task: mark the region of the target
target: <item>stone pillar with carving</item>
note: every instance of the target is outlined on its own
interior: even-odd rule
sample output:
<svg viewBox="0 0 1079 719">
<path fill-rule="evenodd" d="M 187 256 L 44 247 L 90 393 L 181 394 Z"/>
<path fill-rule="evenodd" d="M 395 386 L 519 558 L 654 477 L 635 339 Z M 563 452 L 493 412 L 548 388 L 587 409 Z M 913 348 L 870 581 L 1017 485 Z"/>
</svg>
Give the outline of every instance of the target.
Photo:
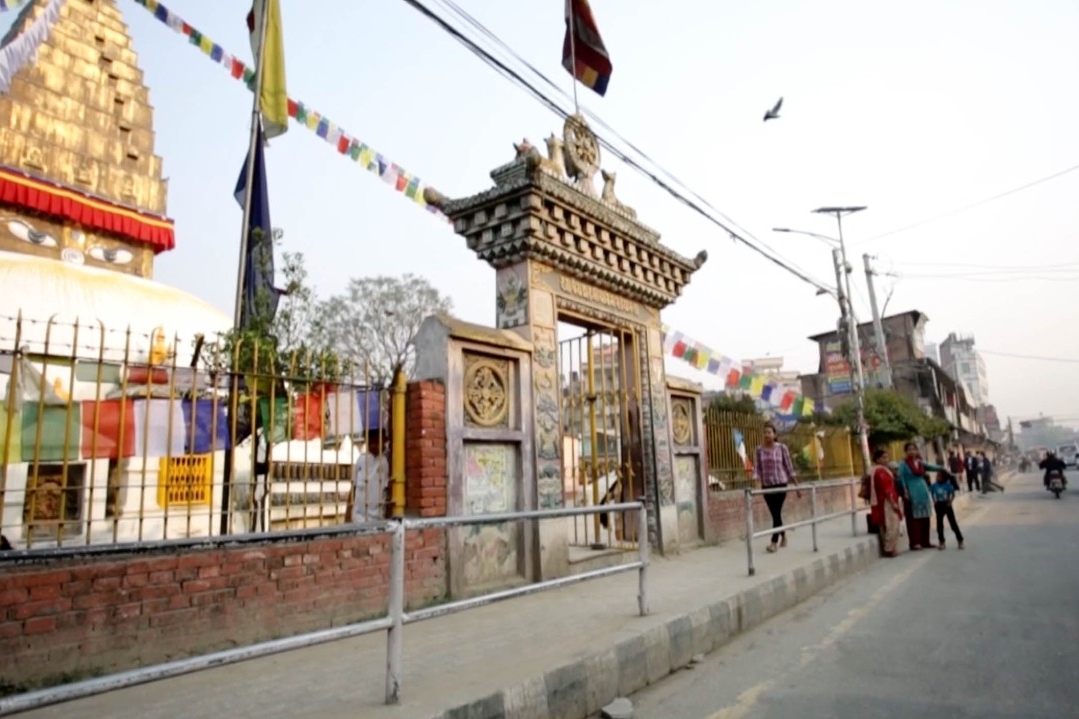
<svg viewBox="0 0 1079 719">
<path fill-rule="evenodd" d="M 532 403 L 535 411 L 536 505 L 544 509 L 565 504 L 563 437 L 572 425 L 565 416 L 566 370 L 559 371 L 558 323 L 573 324 L 618 337 L 624 345 L 621 390 L 626 399 L 620 444 L 633 454 L 624 471 L 651 507 L 651 541 L 663 549 L 676 546 L 678 534 L 674 503 L 673 476 L 666 384 L 660 336 L 660 311 L 674 301 L 708 256 L 703 251 L 694 259 L 685 258 L 661 244 L 659 233 L 638 221 L 636 213 L 615 196 L 616 173 L 601 170 L 599 141 L 581 116 L 567 118 L 561 136 L 549 135 L 542 153 L 526 139 L 514 145 L 515 159 L 491 172 L 494 186 L 473 196 L 450 200 L 431 188 L 425 192 L 426 201 L 444 210 L 472 250 L 497 271 L 497 328 L 515 332 L 533 345 Z M 601 191 L 594 186 L 597 173 L 603 180 Z M 547 547 L 554 539 L 546 535 L 539 543 Z"/>
</svg>

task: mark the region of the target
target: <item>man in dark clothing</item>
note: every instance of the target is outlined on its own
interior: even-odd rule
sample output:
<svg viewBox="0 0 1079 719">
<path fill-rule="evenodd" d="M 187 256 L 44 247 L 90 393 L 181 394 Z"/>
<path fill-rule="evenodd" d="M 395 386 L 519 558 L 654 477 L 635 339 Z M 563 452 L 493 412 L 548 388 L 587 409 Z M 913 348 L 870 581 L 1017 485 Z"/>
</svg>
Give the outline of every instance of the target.
<svg viewBox="0 0 1079 719">
<path fill-rule="evenodd" d="M 973 491 L 981 489 L 979 478 L 980 470 L 980 463 L 978 457 L 973 453 L 966 454 L 966 467 L 968 491 Z"/>
<path fill-rule="evenodd" d="M 959 491 L 965 468 L 964 464 L 955 450 L 949 451 L 948 464 L 949 471 L 953 477 L 953 482 L 956 486 L 956 491 Z"/>
<path fill-rule="evenodd" d="M 1044 469 L 1045 473 L 1043 481 L 1045 487 L 1048 487 L 1051 474 L 1055 471 L 1059 472 L 1065 488 L 1066 488 L 1066 479 L 1064 476 L 1064 471 L 1066 466 L 1065 462 L 1056 456 L 1054 452 L 1048 452 L 1045 458 L 1039 464 L 1039 468 Z"/>
<path fill-rule="evenodd" d="M 984 452 L 979 452 L 980 470 L 980 477 L 982 493 L 988 493 L 992 491 L 1004 492 L 1003 486 L 994 481 L 994 469 L 991 459 L 986 456 Z"/>
</svg>

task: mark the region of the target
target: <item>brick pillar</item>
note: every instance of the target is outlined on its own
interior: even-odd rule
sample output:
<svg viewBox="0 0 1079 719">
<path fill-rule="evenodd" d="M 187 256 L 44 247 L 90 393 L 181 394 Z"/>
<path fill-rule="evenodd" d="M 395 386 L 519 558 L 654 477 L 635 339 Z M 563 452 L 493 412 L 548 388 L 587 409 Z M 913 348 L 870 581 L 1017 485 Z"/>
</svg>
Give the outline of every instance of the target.
<svg viewBox="0 0 1079 719">
<path fill-rule="evenodd" d="M 406 438 L 405 443 L 406 485 L 406 501 L 407 513 L 424 517 L 446 516 L 447 512 L 447 450 L 446 427 L 446 397 L 444 385 L 436 380 L 409 383 L 406 398 Z"/>
</svg>

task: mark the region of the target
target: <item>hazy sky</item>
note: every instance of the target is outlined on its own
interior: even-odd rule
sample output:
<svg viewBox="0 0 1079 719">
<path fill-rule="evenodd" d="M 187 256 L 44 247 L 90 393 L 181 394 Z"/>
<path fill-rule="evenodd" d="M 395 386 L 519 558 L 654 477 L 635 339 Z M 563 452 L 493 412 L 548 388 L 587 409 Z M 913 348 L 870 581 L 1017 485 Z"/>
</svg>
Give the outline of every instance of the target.
<svg viewBox="0 0 1079 719">
<path fill-rule="evenodd" d="M 847 0 L 765 0 L 751 3 L 681 0 L 663 5 L 643 0 L 592 0 L 593 10 L 615 66 L 606 99 L 581 89 L 582 102 L 727 215 L 816 278 L 833 281 L 829 248 L 812 238 L 770 232 L 777 225 L 834 235 L 834 223 L 808 211 L 821 205 L 862 204 L 870 207 L 844 224 L 855 274 L 856 312 L 870 318 L 860 254 L 875 253 L 881 269 L 902 275 L 881 280 L 878 293 L 890 312 L 917 309 L 929 315 L 928 341 L 941 341 L 951 330 L 974 334 L 987 364 L 991 398 L 1003 418 L 1047 414 L 1079 421 L 1079 365 L 1002 357 L 997 352 L 1079 358 L 1079 171 L 954 216 L 874 241 L 872 237 L 956 209 L 1078 164 L 1079 5 L 1065 0 L 922 0 L 893 4 Z M 290 95 L 307 103 L 377 150 L 452 197 L 487 189 L 490 169 L 509 160 L 523 135 L 536 142 L 562 125 L 555 116 L 492 70 L 402 0 L 282 0 Z M 268 151 L 273 222 L 285 230 L 285 249 L 303 252 L 320 293 L 339 292 L 352 275 L 420 273 L 451 297 L 461 318 L 488 324 L 494 322 L 494 271 L 476 259 L 459 236 L 295 123 Z M 177 222 L 177 250 L 158 259 L 157 279 L 183 287 L 231 313 L 240 215 L 231 193 L 246 149 L 251 97 L 237 82 L 131 0 L 120 0 L 156 107 L 157 148 L 170 181 L 169 213 Z M 706 248 L 711 258 L 664 318 L 669 325 L 738 360 L 780 354 L 794 370 L 816 371 L 816 346 L 804 338 L 835 326 L 836 303 L 749 251 L 618 161 L 605 158 L 604 165 L 619 172 L 619 196 L 673 248 L 689 257 Z M 560 67 L 563 0 L 456 0 L 462 6 L 568 91 L 571 79 Z M 245 0 L 172 0 L 166 5 L 234 54 L 249 59 Z M 782 120 L 762 124 L 763 111 L 783 95 Z M 712 378 L 673 360 L 672 371 L 707 382 Z"/>
</svg>

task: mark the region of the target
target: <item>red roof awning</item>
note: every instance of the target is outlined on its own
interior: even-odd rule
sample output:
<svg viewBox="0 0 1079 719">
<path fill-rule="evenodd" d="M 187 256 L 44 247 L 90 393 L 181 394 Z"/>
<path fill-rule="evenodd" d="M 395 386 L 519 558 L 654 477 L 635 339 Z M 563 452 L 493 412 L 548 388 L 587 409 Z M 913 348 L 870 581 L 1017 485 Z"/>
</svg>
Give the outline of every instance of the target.
<svg viewBox="0 0 1079 719">
<path fill-rule="evenodd" d="M 175 248 L 174 224 L 171 219 L 143 212 L 5 167 L 0 167 L 0 202 L 16 206 L 76 223 L 90 229 L 114 234 L 128 240 L 152 246 L 155 254 Z"/>
</svg>

